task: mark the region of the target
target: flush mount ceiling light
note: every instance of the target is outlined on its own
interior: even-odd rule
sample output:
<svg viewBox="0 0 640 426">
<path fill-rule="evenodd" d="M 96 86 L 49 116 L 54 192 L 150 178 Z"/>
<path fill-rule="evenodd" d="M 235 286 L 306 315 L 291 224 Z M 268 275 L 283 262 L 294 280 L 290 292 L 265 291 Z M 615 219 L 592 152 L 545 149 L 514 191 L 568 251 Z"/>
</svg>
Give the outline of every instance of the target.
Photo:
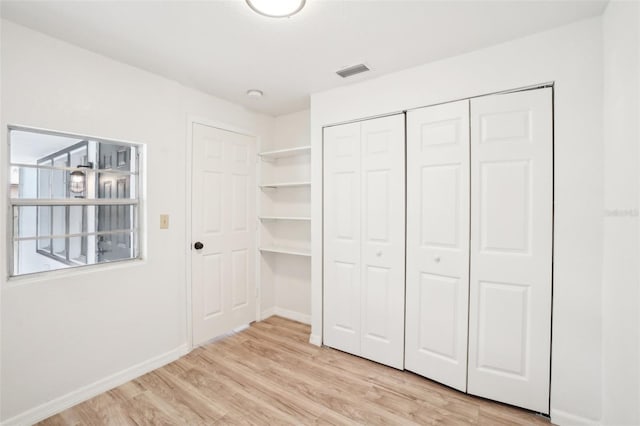
<svg viewBox="0 0 640 426">
<path fill-rule="evenodd" d="M 246 92 L 246 93 L 248 97 L 257 99 L 262 97 L 263 96 L 263 92 L 260 90 L 255 89 L 251 89 Z"/>
<path fill-rule="evenodd" d="M 299 12 L 304 7 L 306 0 L 245 0 L 251 9 L 260 14 L 268 17 L 279 18 L 289 17 Z"/>
</svg>

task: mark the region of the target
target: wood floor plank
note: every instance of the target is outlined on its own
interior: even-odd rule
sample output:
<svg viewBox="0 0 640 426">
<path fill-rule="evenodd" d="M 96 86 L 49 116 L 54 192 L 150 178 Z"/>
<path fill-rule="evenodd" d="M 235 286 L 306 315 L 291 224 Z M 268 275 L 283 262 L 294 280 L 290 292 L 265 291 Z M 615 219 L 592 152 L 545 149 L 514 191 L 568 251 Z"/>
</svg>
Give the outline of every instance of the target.
<svg viewBox="0 0 640 426">
<path fill-rule="evenodd" d="M 443 416 L 458 418 L 464 422 L 472 423 L 477 416 L 477 412 L 472 416 L 466 416 L 461 412 L 448 410 L 441 406 L 430 403 L 426 400 L 401 393 L 386 386 L 380 386 L 376 383 L 356 375 L 345 372 L 337 374 L 334 365 L 311 362 L 304 358 L 295 359 L 283 356 L 282 363 L 293 365 L 297 368 L 306 371 L 315 377 L 326 378 L 335 389 L 342 389 L 348 393 L 366 390 L 362 397 L 366 401 L 391 413 L 403 417 L 405 421 L 413 421 L 424 424 L 426 419 L 420 419 L 412 409 L 421 408 L 427 409 L 431 413 L 437 413 Z M 330 385 L 326 382 L 325 387 Z"/>
<path fill-rule="evenodd" d="M 412 424 L 429 425 L 550 425 L 548 419 L 517 408 L 467 395 L 409 372 L 391 368 L 329 348 L 312 346 L 308 343 L 310 328 L 306 325 L 275 316 L 254 324 L 248 329 L 198 348 L 176 361 L 49 418 L 40 423 L 47 426 L 76 425 L 294 425 Z"/>
<path fill-rule="evenodd" d="M 295 394 L 291 393 L 289 388 L 284 388 L 277 386 L 273 383 L 263 381 L 261 376 L 250 370 L 239 365 L 233 361 L 227 362 L 220 357 L 210 361 L 201 356 L 201 364 L 197 367 L 213 372 L 221 378 L 235 383 L 246 391 L 263 400 L 279 410 L 287 414 L 295 421 L 301 421 L 309 422 L 323 414 L 323 409 L 300 398 Z"/>
<path fill-rule="evenodd" d="M 197 393 L 193 387 L 184 385 L 176 380 L 176 376 L 166 371 L 160 370 L 147 374 L 137 379 L 165 404 L 173 406 L 179 412 L 187 424 L 209 424 L 223 417 L 227 413 L 212 404 L 208 404 L 208 400 Z"/>
<path fill-rule="evenodd" d="M 406 420 L 416 421 L 423 424 L 425 419 L 416 419 L 414 413 L 405 409 L 409 405 L 415 405 L 418 400 L 385 387 L 377 386 L 360 377 L 354 376 L 342 376 L 339 371 L 330 371 L 336 367 L 331 364 L 318 363 L 305 357 L 294 357 L 298 354 L 290 349 L 291 343 L 271 347 L 273 352 L 280 352 L 276 365 L 284 364 L 292 367 L 296 370 L 310 373 L 316 377 L 330 377 L 331 383 L 348 392 L 352 389 L 353 382 L 362 389 L 369 389 L 363 397 L 383 408 L 387 405 L 379 403 L 383 400 L 395 406 L 389 411 L 399 413 L 406 416 Z M 459 417 L 461 421 L 472 422 L 472 419 L 477 417 L 477 408 L 472 415 L 464 417 L 460 414 L 441 409 L 437 406 L 432 405 L 427 407 L 434 411 L 440 410 L 440 414 L 452 417 Z M 254 345 L 268 344 L 271 339 L 263 337 L 256 341 Z M 396 409 L 402 405 L 404 409 Z"/>
<path fill-rule="evenodd" d="M 250 378 L 253 392 L 262 391 L 264 394 L 276 399 L 282 404 L 286 405 L 289 409 L 300 412 L 301 415 L 296 420 L 302 421 L 306 418 L 313 418 L 320 420 L 324 423 L 339 424 L 347 424 L 351 419 L 329 409 L 325 406 L 314 399 L 310 399 L 308 394 L 299 392 L 294 387 L 295 383 L 288 381 L 281 381 L 273 379 L 272 373 L 260 369 L 261 374 L 255 374 L 256 370 L 241 365 L 238 361 L 228 354 L 221 356 L 216 356 L 214 360 L 209 358 L 207 362 L 212 366 L 218 365 L 221 369 L 229 374 L 233 374 L 232 371 L 237 371 L 245 382 Z"/>
<path fill-rule="evenodd" d="M 373 384 L 363 381 L 354 381 L 352 377 L 330 374 L 329 368 L 320 366 L 311 360 L 288 353 L 285 346 L 274 347 L 260 341 L 252 341 L 248 350 L 256 351 L 270 361 L 270 365 L 276 375 L 286 374 L 287 368 L 302 372 L 301 385 L 311 384 L 317 390 L 316 398 L 326 398 L 326 404 L 332 405 L 335 410 L 365 423 L 380 422 L 388 423 L 411 422 L 411 417 L 404 412 L 391 409 L 378 403 L 371 404 L 371 399 L 379 399 L 378 395 L 386 392 L 382 389 L 376 390 Z M 403 398 L 390 393 L 386 397 L 397 400 Z M 367 410 L 360 412 L 355 407 L 368 406 Z M 336 395 L 341 395 L 337 399 Z"/>
<path fill-rule="evenodd" d="M 135 425 L 135 423 L 129 416 L 126 408 L 121 403 L 117 401 L 113 395 L 108 392 L 106 392 L 93 398 L 86 403 L 87 407 L 95 412 L 95 417 L 90 420 L 97 425 Z"/>
</svg>

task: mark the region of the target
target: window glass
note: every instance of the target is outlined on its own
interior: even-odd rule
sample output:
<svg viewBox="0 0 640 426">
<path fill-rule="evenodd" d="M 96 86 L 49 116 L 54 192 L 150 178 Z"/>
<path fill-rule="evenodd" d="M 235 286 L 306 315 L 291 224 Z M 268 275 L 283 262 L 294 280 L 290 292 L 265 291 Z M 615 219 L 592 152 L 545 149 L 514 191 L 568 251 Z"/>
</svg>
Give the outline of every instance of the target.
<svg viewBox="0 0 640 426">
<path fill-rule="evenodd" d="M 37 206 L 37 216 L 35 220 L 37 225 L 37 234 L 35 235 L 46 236 L 52 235 L 51 221 L 52 219 L 52 206 Z M 39 250 L 45 251 L 51 253 L 51 239 L 49 238 L 37 239 L 38 243 L 37 246 Z M 30 207 L 20 207 L 26 209 L 32 208 Z"/>
<path fill-rule="evenodd" d="M 10 263 L 12 275 L 18 275 L 92 264 L 133 259 L 139 256 L 139 243 L 138 224 L 139 146 L 89 138 L 10 128 L 9 136 L 12 177 L 10 194 L 12 238 L 13 251 Z"/>
</svg>

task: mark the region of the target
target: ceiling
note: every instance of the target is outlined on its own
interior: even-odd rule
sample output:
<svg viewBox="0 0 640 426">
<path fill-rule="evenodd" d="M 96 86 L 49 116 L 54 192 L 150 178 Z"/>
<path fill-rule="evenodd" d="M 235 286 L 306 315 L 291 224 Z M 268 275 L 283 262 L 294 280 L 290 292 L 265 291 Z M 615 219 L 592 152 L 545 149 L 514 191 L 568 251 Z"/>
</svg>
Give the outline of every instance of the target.
<svg viewBox="0 0 640 426">
<path fill-rule="evenodd" d="M 171 1 L 10 1 L 3 0 L 1 12 L 4 18 L 123 62 L 175 80 L 185 85 L 245 106 L 250 109 L 275 116 L 308 108 L 310 94 L 470 51 L 601 14 L 608 2 L 599 0 L 513 1 L 415 1 L 393 0 L 389 1 L 307 0 L 307 5 L 298 15 L 283 19 L 266 18 L 253 12 L 243 0 Z M 373 71 L 345 79 L 334 74 L 339 68 L 365 62 Z M 264 91 L 265 97 L 256 100 L 246 97 L 246 90 L 254 88 Z"/>
</svg>

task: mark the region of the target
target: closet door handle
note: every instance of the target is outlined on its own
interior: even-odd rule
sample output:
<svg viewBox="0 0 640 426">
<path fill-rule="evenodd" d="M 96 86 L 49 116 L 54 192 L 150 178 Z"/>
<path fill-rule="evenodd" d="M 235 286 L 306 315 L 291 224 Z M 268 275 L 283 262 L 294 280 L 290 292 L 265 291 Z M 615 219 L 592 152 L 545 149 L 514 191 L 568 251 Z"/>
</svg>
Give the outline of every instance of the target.
<svg viewBox="0 0 640 426">
<path fill-rule="evenodd" d="M 441 259 L 440 256 L 436 256 L 435 255 L 434 260 L 436 263 L 440 263 Z"/>
<path fill-rule="evenodd" d="M 194 244 L 194 248 L 197 250 L 201 250 L 204 246 L 205 245 L 201 242 L 197 242 Z"/>
<path fill-rule="evenodd" d="M 382 250 L 378 250 L 376 253 L 377 258 L 378 257 L 381 257 L 382 253 Z"/>
</svg>

